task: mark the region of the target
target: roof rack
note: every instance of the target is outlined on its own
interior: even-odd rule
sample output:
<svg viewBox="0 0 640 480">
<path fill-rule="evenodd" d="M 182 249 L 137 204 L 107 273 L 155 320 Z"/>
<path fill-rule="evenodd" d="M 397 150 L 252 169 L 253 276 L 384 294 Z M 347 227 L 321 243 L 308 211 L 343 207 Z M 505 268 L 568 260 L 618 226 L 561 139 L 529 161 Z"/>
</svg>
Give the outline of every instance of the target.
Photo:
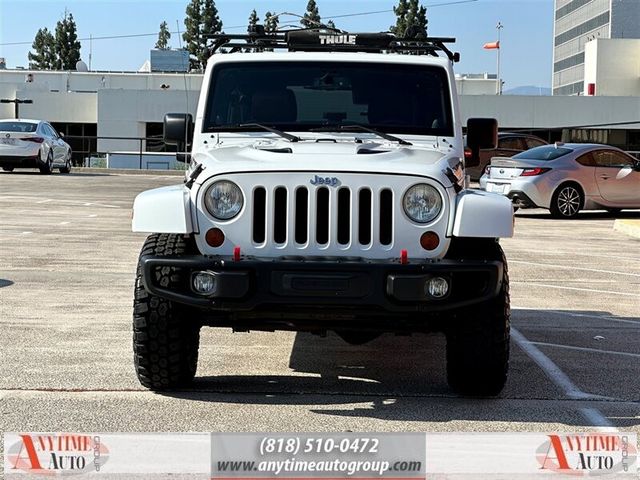
<svg viewBox="0 0 640 480">
<path fill-rule="evenodd" d="M 330 29 L 321 29 L 315 28 L 283 31 L 268 33 L 259 25 L 247 34 L 213 34 L 206 37 L 213 39 L 214 43 L 210 50 L 210 54 L 215 54 L 223 48 L 231 48 L 230 54 L 237 51 L 262 51 L 266 49 L 286 49 L 290 51 L 354 52 L 383 53 L 396 53 L 396 52 L 436 56 L 438 51 L 444 52 L 451 62 L 458 62 L 460 58 L 459 52 L 452 52 L 445 44 L 455 42 L 455 38 L 439 37 L 398 37 L 394 34 L 389 32 L 371 33 L 351 33 Z"/>
</svg>

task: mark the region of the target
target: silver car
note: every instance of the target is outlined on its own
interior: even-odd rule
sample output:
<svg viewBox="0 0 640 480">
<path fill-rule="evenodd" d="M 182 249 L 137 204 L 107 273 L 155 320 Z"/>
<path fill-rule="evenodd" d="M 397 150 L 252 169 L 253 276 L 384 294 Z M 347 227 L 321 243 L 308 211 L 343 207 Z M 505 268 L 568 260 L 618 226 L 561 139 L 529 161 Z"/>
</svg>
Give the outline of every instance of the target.
<svg viewBox="0 0 640 480">
<path fill-rule="evenodd" d="M 500 193 L 511 198 L 515 208 L 546 208 L 557 218 L 574 218 L 580 210 L 606 209 L 611 212 L 617 212 L 626 208 L 640 209 L 640 161 L 617 148 L 599 144 L 589 144 L 558 143 L 534 148 L 508 158 L 494 157 L 480 180 L 480 188 L 490 192 Z"/>
<path fill-rule="evenodd" d="M 71 169 L 72 152 L 70 147 L 49 123 L 41 120 L 18 119 L 14 120 L 0 120 L 0 167 L 5 171 L 12 171 L 16 168 L 39 168 L 41 173 L 50 175 L 55 167 L 62 173 L 69 173 Z"/>
</svg>

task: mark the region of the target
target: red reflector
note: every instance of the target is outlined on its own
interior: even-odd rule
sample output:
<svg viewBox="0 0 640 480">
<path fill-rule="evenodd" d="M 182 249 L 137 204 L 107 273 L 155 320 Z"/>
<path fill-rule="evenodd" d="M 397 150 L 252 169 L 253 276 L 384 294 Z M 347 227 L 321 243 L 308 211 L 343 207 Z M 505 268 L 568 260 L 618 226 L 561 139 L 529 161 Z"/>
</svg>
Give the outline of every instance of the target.
<svg viewBox="0 0 640 480">
<path fill-rule="evenodd" d="M 522 172 L 520 176 L 536 176 L 544 173 L 552 169 L 548 168 L 533 168 L 531 169 L 526 169 Z"/>
<path fill-rule="evenodd" d="M 206 232 L 205 239 L 207 244 L 215 248 L 219 247 L 225 242 L 225 236 L 221 229 L 216 228 L 212 228 Z"/>
<path fill-rule="evenodd" d="M 234 261 L 240 261 L 241 250 L 239 246 L 235 246 L 234 248 L 233 257 Z"/>
<path fill-rule="evenodd" d="M 440 242 L 439 237 L 435 232 L 429 231 L 422 234 L 420 238 L 420 243 L 423 249 L 430 251 L 434 250 L 438 247 Z"/>
<path fill-rule="evenodd" d="M 404 264 L 408 264 L 408 253 L 406 249 L 402 249 L 400 255 L 400 263 L 404 265 Z"/>
<path fill-rule="evenodd" d="M 40 137 L 24 137 L 20 140 L 26 141 L 38 143 L 42 143 L 44 142 L 44 138 Z"/>
<path fill-rule="evenodd" d="M 467 148 L 465 148 L 464 152 L 464 156 L 466 159 L 471 158 L 472 154 L 472 153 L 471 149 Z"/>
</svg>

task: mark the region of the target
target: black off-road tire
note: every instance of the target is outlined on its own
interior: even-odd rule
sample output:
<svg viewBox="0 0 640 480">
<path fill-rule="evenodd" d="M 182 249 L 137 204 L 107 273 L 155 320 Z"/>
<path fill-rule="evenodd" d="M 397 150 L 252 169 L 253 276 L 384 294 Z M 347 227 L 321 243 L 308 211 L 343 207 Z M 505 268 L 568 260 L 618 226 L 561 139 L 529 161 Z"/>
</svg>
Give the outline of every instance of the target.
<svg viewBox="0 0 640 480">
<path fill-rule="evenodd" d="M 447 339 L 447 379 L 450 386 L 456 393 L 466 396 L 495 396 L 501 392 L 506 382 L 509 364 L 510 342 L 510 305 L 508 269 L 503 250 L 496 241 L 488 239 L 456 239 L 459 245 L 454 245 L 454 256 L 460 259 L 499 261 L 503 263 L 502 283 L 499 294 L 490 300 L 461 309 L 454 313 L 445 332 Z"/>
<path fill-rule="evenodd" d="M 6 172 L 12 172 L 14 169 L 14 167 L 2 167 L 2 170 Z"/>
<path fill-rule="evenodd" d="M 197 321 L 197 312 L 184 305 L 149 294 L 142 284 L 142 269 L 139 261 L 135 285 L 133 312 L 133 341 L 134 363 L 137 376 L 142 385 L 153 390 L 164 390 L 187 386 L 193 380 L 197 368 L 200 325 Z M 153 234 L 147 238 L 140 255 L 156 255 L 163 256 L 194 253 L 195 247 L 190 239 L 174 234 Z M 180 271 L 172 267 L 164 267 L 156 271 L 156 281 L 165 288 L 183 281 Z"/>
<path fill-rule="evenodd" d="M 559 219 L 575 219 L 580 211 L 584 206 L 584 194 L 581 188 L 578 184 L 569 182 L 560 185 L 553 194 L 549 210 L 552 216 Z"/>
</svg>

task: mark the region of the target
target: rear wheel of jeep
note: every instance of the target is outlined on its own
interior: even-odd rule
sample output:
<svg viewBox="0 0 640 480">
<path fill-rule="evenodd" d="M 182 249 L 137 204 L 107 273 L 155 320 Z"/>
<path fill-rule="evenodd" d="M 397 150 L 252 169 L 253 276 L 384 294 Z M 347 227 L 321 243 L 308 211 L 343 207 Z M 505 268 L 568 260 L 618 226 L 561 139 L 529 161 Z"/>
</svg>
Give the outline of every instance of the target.
<svg viewBox="0 0 640 480">
<path fill-rule="evenodd" d="M 450 325 L 446 330 L 447 344 L 447 377 L 450 387 L 459 394 L 467 396 L 491 396 L 498 395 L 506 383 L 509 359 L 510 335 L 510 311 L 509 280 L 506 259 L 500 245 L 492 240 L 475 239 L 467 242 L 468 248 L 457 248 L 456 257 L 478 260 L 499 261 L 503 262 L 502 283 L 499 294 L 495 298 L 457 311 L 450 320 Z M 457 239 L 464 242 L 468 239 Z"/>
<path fill-rule="evenodd" d="M 135 285 L 133 323 L 133 340 L 134 362 L 137 377 L 142 385 L 153 390 L 165 390 L 189 385 L 196 373 L 198 356 L 200 324 L 195 320 L 193 311 L 186 306 L 148 293 L 142 283 L 142 268 L 139 260 Z M 175 234 L 153 234 L 147 238 L 140 255 L 148 255 L 163 256 L 192 253 L 196 249 L 191 240 Z M 165 287 L 176 285 L 183 280 L 179 270 L 172 267 L 164 267 L 155 272 L 157 282 Z"/>
<path fill-rule="evenodd" d="M 340 337 L 347 343 L 353 345 L 362 345 L 371 342 L 383 334 L 379 332 L 358 331 L 352 330 L 337 330 L 336 334 Z"/>
</svg>

